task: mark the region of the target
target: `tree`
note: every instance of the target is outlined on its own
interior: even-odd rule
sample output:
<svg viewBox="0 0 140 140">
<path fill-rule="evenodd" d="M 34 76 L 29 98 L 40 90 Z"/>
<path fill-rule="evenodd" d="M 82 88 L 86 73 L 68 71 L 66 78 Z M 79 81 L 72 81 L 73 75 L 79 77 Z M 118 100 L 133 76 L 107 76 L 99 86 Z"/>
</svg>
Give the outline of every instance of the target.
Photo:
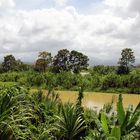
<svg viewBox="0 0 140 140">
<path fill-rule="evenodd" d="M 122 50 L 121 55 L 122 56 L 119 60 L 118 64 L 120 65 L 118 68 L 118 69 L 117 73 L 120 74 L 128 74 L 129 72 L 130 63 L 132 66 L 132 62 L 133 64 L 135 62 L 135 58 L 134 53 L 131 48 L 126 48 Z"/>
<path fill-rule="evenodd" d="M 45 72 L 47 67 L 52 63 L 52 58 L 51 53 L 50 53 L 46 51 L 42 51 L 44 52 L 40 52 L 38 56 L 38 58 L 36 62 L 35 67 L 38 71 Z"/>
<path fill-rule="evenodd" d="M 57 52 L 59 53 L 54 57 L 53 64 L 54 70 L 55 72 L 66 71 L 73 71 L 75 73 L 79 73 L 82 69 L 86 69 L 88 65 L 88 62 L 89 60 L 87 56 L 82 54 L 83 53 L 78 52 L 74 50 L 70 52 L 70 51 L 66 49 L 63 49 Z"/>
<path fill-rule="evenodd" d="M 4 62 L 2 63 L 2 67 L 4 72 L 13 71 L 16 69 L 17 63 L 17 62 L 14 56 L 12 55 L 8 55 L 4 57 Z"/>
<path fill-rule="evenodd" d="M 28 69 L 27 65 L 23 63 L 20 59 L 17 59 L 16 61 L 16 65 L 15 70 L 18 71 L 24 71 L 28 70 Z"/>
<path fill-rule="evenodd" d="M 87 69 L 88 65 L 88 62 L 89 60 L 87 56 L 82 54 L 83 53 L 78 52 L 74 50 L 72 51 L 71 51 L 69 59 L 70 63 L 70 69 L 75 73 L 79 73 L 81 70 L 86 69 Z"/>
<path fill-rule="evenodd" d="M 54 72 L 57 72 L 58 73 L 62 71 L 68 71 L 69 69 L 69 57 L 70 53 L 69 50 L 65 49 L 61 49 L 63 50 L 59 50 L 57 55 L 54 57 L 53 64 L 53 68 Z"/>
</svg>

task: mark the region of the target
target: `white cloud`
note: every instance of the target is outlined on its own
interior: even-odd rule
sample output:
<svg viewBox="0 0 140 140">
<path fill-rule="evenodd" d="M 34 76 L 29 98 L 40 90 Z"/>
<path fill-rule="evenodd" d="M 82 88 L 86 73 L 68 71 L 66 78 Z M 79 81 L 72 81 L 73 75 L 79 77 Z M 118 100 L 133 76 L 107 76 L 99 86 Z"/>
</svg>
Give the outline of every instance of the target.
<svg viewBox="0 0 140 140">
<path fill-rule="evenodd" d="M 105 0 L 104 3 L 109 6 L 112 7 L 117 8 L 115 7 L 125 8 L 129 5 L 129 1 L 131 0 Z"/>
<path fill-rule="evenodd" d="M 55 0 L 53 1 L 57 4 L 55 5 L 61 6 L 65 6 L 67 4 L 68 0 Z"/>
<path fill-rule="evenodd" d="M 130 8 L 130 3 L 124 6 L 126 0 L 119 1 L 119 3 L 114 0 L 106 0 L 105 3 L 112 9 L 108 8 L 108 12 L 112 13 L 107 15 L 105 10 L 102 13 L 86 15 L 78 13 L 74 7 L 70 7 L 66 6 L 62 10 L 57 10 L 53 8 L 49 9 L 31 10 L 32 11 L 20 10 L 14 10 L 11 14 L 7 15 L 2 15 L 0 18 L 0 47 L 1 57 L 8 53 L 12 53 L 18 57 L 25 60 L 35 60 L 39 51 L 46 50 L 55 54 L 59 50 L 63 48 L 74 49 L 82 52 L 89 56 L 91 60 L 91 63 L 97 64 L 116 64 L 120 56 L 121 50 L 126 47 L 131 47 L 135 51 L 137 63 L 140 62 L 140 55 L 139 51 L 140 39 L 140 18 L 138 10 L 137 11 L 133 10 L 135 16 L 126 16 L 126 15 L 132 13 L 127 9 L 135 9 L 136 4 L 132 4 Z M 118 10 L 118 16 L 116 13 L 116 9 L 114 12 L 112 7 L 116 6 L 123 10 Z M 124 18 L 124 11 L 127 11 Z M 121 11 L 123 13 L 121 16 Z"/>
<path fill-rule="evenodd" d="M 11 8 L 12 8 L 16 5 L 15 4 L 14 0 L 0 0 L 0 9 Z"/>
</svg>

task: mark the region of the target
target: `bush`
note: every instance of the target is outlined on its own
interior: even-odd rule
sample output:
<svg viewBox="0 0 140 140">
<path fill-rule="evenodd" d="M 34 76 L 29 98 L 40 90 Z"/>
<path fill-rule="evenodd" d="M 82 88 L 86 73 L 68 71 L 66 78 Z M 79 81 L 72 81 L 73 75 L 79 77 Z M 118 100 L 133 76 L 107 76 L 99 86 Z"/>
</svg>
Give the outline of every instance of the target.
<svg viewBox="0 0 140 140">
<path fill-rule="evenodd" d="M 119 76 L 115 74 L 111 74 L 109 75 L 108 75 L 103 78 L 102 85 L 102 89 L 105 90 L 109 89 L 110 88 L 114 88 L 122 86 L 120 84 L 120 76 Z"/>
<path fill-rule="evenodd" d="M 116 72 L 116 67 L 114 66 L 106 66 L 102 65 L 99 65 L 95 66 L 89 70 L 90 74 L 93 75 L 97 74 L 101 75 L 105 75 L 112 74 Z"/>
<path fill-rule="evenodd" d="M 34 73 L 30 74 L 27 78 L 27 82 L 28 82 L 30 86 L 37 86 L 38 87 L 44 84 L 45 84 L 46 81 L 44 76 L 42 75 L 44 74 L 37 73 Z"/>
<path fill-rule="evenodd" d="M 20 74 L 16 73 L 18 72 L 13 72 L 11 73 L 6 73 L 0 74 L 0 81 L 5 82 L 18 82 L 16 81 L 20 78 Z"/>
<path fill-rule="evenodd" d="M 129 86 L 131 94 L 132 93 L 136 93 L 140 94 L 140 75 L 138 74 L 132 74 L 131 76 L 130 74 Z"/>
</svg>

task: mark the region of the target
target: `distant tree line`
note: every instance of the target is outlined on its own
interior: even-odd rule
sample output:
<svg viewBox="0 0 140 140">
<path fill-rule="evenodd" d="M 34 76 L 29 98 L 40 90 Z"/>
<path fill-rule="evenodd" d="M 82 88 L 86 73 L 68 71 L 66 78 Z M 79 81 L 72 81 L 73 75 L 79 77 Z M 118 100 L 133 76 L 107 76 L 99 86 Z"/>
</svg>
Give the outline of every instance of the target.
<svg viewBox="0 0 140 140">
<path fill-rule="evenodd" d="M 15 60 L 17 59 L 11 54 L 9 55 L 8 55 L 4 57 L 4 61 L 2 63 L 0 68 L 0 72 L 6 72 L 21 71 L 28 71 L 31 67 L 32 66 L 24 63 L 19 59 Z"/>
<path fill-rule="evenodd" d="M 50 87 L 59 90 L 77 90 L 81 87 L 83 87 L 85 91 L 112 92 L 137 93 L 140 94 L 140 72 L 139 65 L 137 68 L 131 65 L 134 63 L 135 59 L 132 49 L 126 49 L 122 50 L 122 54 L 119 60 L 119 66 L 109 66 L 99 65 L 92 67 L 88 67 L 88 57 L 81 53 L 76 51 L 68 51 L 67 48 L 59 51 L 53 58 L 51 53 L 44 51 L 39 53 L 38 57 L 34 65 L 29 65 L 25 64 L 19 60 L 16 60 L 14 56 L 10 55 L 5 56 L 3 62 L 1 66 L 0 85 L 6 84 L 10 85 L 15 83 L 29 87 L 38 87 L 45 88 L 49 89 Z M 87 69 L 83 76 L 82 69 Z"/>
<path fill-rule="evenodd" d="M 72 51 L 70 51 L 66 49 L 61 49 L 63 50 L 59 50 L 56 56 L 52 57 L 51 53 L 44 51 L 39 53 L 38 58 L 35 65 L 35 69 L 40 72 L 45 72 L 47 68 L 51 67 L 53 72 L 58 73 L 60 73 L 62 71 L 71 71 L 75 73 L 79 73 L 82 70 L 87 69 L 87 68 L 89 64 L 88 65 L 89 58 L 85 55 L 84 54 L 74 50 Z"/>
<path fill-rule="evenodd" d="M 34 65 L 32 65 L 24 64 L 20 59 L 16 60 L 16 59 L 13 55 L 9 55 L 5 56 L 0 68 L 0 72 L 22 71 L 26 71 L 33 70 L 40 72 L 42 72 L 51 71 L 55 73 L 59 73 L 63 71 L 67 71 L 66 72 L 70 71 L 74 73 L 78 73 L 82 71 L 83 70 L 87 70 L 89 65 L 89 57 L 80 52 L 74 50 L 70 51 L 67 49 L 61 49 L 63 50 L 59 50 L 57 54 L 56 54 L 53 58 L 51 53 L 46 51 L 39 52 L 39 53 L 38 57 Z M 132 64 L 135 62 L 135 58 L 134 53 L 131 48 L 126 48 L 122 50 L 121 57 L 118 62 L 119 65 L 116 71 L 116 73 L 120 75 L 123 74 L 129 74 L 130 70 L 133 66 Z"/>
<path fill-rule="evenodd" d="M 4 57 L 4 60 L 1 65 L 0 71 L 3 72 L 21 71 L 27 71 L 32 69 L 33 70 L 40 72 L 44 72 L 48 70 L 50 70 L 54 72 L 55 73 L 59 73 L 62 71 L 71 71 L 75 73 L 79 73 L 82 70 L 87 70 L 88 65 L 89 66 L 88 62 L 89 60 L 88 56 L 87 56 L 80 52 L 73 50 L 74 51 L 70 51 L 66 49 L 61 49 L 63 50 L 59 50 L 56 56 L 52 57 L 51 53 L 46 51 L 40 52 L 39 53 L 38 57 L 34 65 L 32 65 L 24 64 L 20 59 L 16 60 L 16 58 L 11 54 Z"/>
</svg>

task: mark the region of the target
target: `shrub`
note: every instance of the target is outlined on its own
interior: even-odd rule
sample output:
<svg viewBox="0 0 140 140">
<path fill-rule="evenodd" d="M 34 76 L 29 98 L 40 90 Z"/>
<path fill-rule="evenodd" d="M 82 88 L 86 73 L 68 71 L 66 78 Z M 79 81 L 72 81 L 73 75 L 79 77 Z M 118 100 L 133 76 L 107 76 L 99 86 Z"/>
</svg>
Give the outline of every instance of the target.
<svg viewBox="0 0 140 140">
<path fill-rule="evenodd" d="M 17 80 L 21 77 L 19 76 L 21 75 L 16 72 L 12 72 L 10 73 L 6 73 L 0 74 L 0 81 L 5 82 L 17 82 Z"/>
<path fill-rule="evenodd" d="M 109 75 L 108 75 L 103 78 L 102 85 L 102 89 L 105 90 L 110 89 L 108 88 L 113 88 L 120 87 L 120 76 L 119 76 L 115 74 L 111 74 Z"/>
<path fill-rule="evenodd" d="M 44 84 L 45 84 L 46 81 L 43 75 L 44 74 L 37 73 L 33 73 L 29 75 L 28 74 L 27 82 L 28 82 L 30 86 L 37 86 L 38 87 Z"/>
<path fill-rule="evenodd" d="M 140 94 L 140 75 L 138 74 L 131 74 L 130 77 L 129 84 L 130 92 L 135 93 L 136 93 Z"/>
</svg>

